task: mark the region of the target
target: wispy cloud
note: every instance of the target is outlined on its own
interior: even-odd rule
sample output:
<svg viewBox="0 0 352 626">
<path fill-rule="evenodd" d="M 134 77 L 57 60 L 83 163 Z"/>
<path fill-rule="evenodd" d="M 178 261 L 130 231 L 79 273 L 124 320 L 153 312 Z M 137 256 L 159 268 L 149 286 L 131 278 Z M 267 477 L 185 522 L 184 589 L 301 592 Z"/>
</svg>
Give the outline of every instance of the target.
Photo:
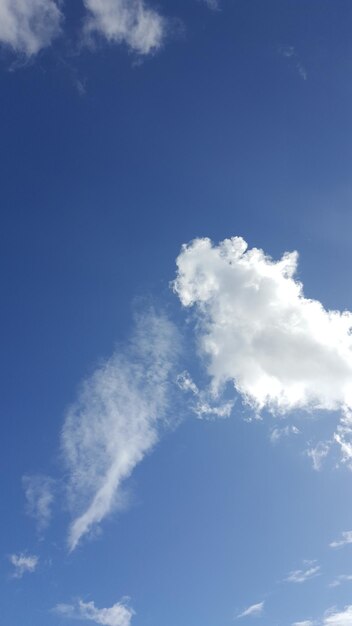
<svg viewBox="0 0 352 626">
<path fill-rule="evenodd" d="M 170 376 L 179 352 L 179 337 L 175 326 L 164 316 L 151 312 L 138 318 L 135 331 L 129 346 L 117 352 L 97 369 L 91 377 L 84 382 L 76 402 L 68 410 L 62 434 L 62 448 L 69 475 L 68 495 L 71 508 L 77 512 L 69 530 L 69 549 L 74 549 L 82 537 L 114 510 L 123 504 L 122 486 L 135 467 L 154 446 L 158 440 L 159 428 L 168 411 L 171 398 Z"/>
<path fill-rule="evenodd" d="M 320 471 L 321 468 L 325 459 L 329 453 L 331 446 L 331 441 L 327 442 L 319 442 L 316 446 L 312 447 L 307 450 L 307 455 L 312 461 L 313 467 L 315 471 Z"/>
<path fill-rule="evenodd" d="M 156 51 L 163 43 L 166 32 L 166 20 L 155 10 L 148 7 L 143 0 L 135 0 L 131 1 L 125 0 L 83 0 L 88 13 L 85 22 L 85 34 L 87 38 L 95 34 L 100 36 L 112 43 L 124 43 L 133 51 L 142 55 L 146 55 Z"/>
<path fill-rule="evenodd" d="M 334 434 L 333 439 L 340 447 L 342 462 L 344 463 L 352 469 L 352 412 L 349 406 L 345 408 L 339 424 Z"/>
<path fill-rule="evenodd" d="M 221 403 L 214 403 L 213 398 L 211 398 L 208 390 L 200 390 L 191 377 L 188 371 L 185 371 L 178 375 L 176 382 L 178 386 L 182 391 L 191 393 L 196 398 L 195 402 L 190 403 L 190 409 L 199 419 L 226 418 L 230 417 L 234 405 L 234 401 L 229 401 Z"/>
<path fill-rule="evenodd" d="M 205 4 L 212 10 L 219 10 L 220 6 L 220 0 L 200 0 Z"/>
<path fill-rule="evenodd" d="M 331 548 L 338 548 L 348 544 L 352 544 L 352 531 L 343 531 L 341 535 L 340 539 L 335 540 L 333 541 L 329 544 Z"/>
<path fill-rule="evenodd" d="M 295 622 L 291 625 L 294 626 L 315 626 L 316 622 L 311 620 L 302 620 L 304 621 Z"/>
<path fill-rule="evenodd" d="M 321 574 L 320 573 L 321 567 L 314 561 L 310 562 L 308 567 L 301 569 L 294 570 L 289 573 L 285 580 L 286 582 L 297 583 L 303 583 Z"/>
<path fill-rule="evenodd" d="M 279 53 L 285 58 L 289 60 L 293 64 L 301 78 L 304 80 L 307 80 L 308 76 L 306 68 L 304 67 L 294 46 L 283 46 L 279 48 Z"/>
<path fill-rule="evenodd" d="M 237 616 L 237 620 L 238 619 L 246 617 L 256 617 L 260 616 L 263 612 L 264 608 L 264 601 L 260 602 L 252 605 L 247 608 Z"/>
<path fill-rule="evenodd" d="M 347 582 L 351 582 L 352 580 L 352 575 L 347 575 L 343 574 L 338 576 L 328 585 L 332 588 L 340 586 L 342 583 Z"/>
<path fill-rule="evenodd" d="M 26 508 L 28 515 L 36 520 L 38 529 L 40 532 L 46 529 L 50 522 L 54 497 L 55 481 L 48 476 L 40 475 L 27 475 L 22 478 L 22 482 L 25 493 L 26 501 Z"/>
<path fill-rule="evenodd" d="M 54 0 L 0 0 L 0 43 L 8 47 L 17 53 L 23 54 L 28 57 L 35 55 L 42 49 L 50 45 L 54 39 L 60 34 L 63 17 L 58 5 Z"/>
<path fill-rule="evenodd" d="M 233 382 L 244 401 L 258 411 L 265 408 L 273 413 L 284 413 L 293 409 L 316 410 L 339 410 L 344 413 L 352 404 L 352 312 L 327 311 L 319 301 L 304 297 L 302 284 L 294 278 L 297 267 L 298 253 L 286 253 L 277 262 L 257 248 L 247 249 L 247 243 L 240 237 L 234 237 L 214 246 L 208 238 L 197 239 L 184 246 L 177 260 L 178 270 L 173 288 L 185 307 L 194 307 L 197 315 L 197 329 L 200 352 L 203 356 L 212 380 L 212 388 L 215 396 L 228 381 Z"/>
<path fill-rule="evenodd" d="M 93 602 L 86 602 L 79 600 L 74 604 L 58 604 L 53 611 L 67 618 L 74 619 L 92 621 L 97 624 L 108 626 L 130 626 L 134 613 L 133 609 L 129 607 L 127 600 L 125 598 L 111 607 L 98 609 Z"/>
<path fill-rule="evenodd" d="M 13 554 L 9 556 L 9 559 L 14 568 L 13 577 L 18 579 L 22 577 L 25 573 L 32 573 L 36 570 L 39 560 L 38 556 L 21 553 L 19 554 Z"/>
<path fill-rule="evenodd" d="M 270 435 L 270 439 L 273 444 L 277 443 L 279 440 L 285 437 L 289 437 L 291 435 L 296 435 L 300 434 L 300 431 L 296 426 L 292 425 L 287 425 L 284 427 L 277 427 L 272 430 Z"/>
</svg>

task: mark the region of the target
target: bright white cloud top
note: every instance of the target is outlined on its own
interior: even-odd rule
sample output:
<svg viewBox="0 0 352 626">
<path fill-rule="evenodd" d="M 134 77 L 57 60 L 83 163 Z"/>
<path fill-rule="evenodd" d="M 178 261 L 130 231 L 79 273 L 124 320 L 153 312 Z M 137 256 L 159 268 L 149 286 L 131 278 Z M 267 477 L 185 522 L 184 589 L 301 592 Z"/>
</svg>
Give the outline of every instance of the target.
<svg viewBox="0 0 352 626">
<path fill-rule="evenodd" d="M 9 559 L 14 568 L 13 578 L 21 578 L 26 573 L 33 573 L 36 569 L 39 562 L 39 556 L 20 553 L 21 554 L 14 554 L 10 555 Z"/>
<path fill-rule="evenodd" d="M 83 0 L 88 13 L 85 23 L 86 35 L 98 34 L 113 43 L 124 43 L 133 51 L 139 54 L 146 55 L 156 51 L 162 44 L 165 34 L 166 23 L 164 18 L 156 11 L 146 6 L 143 0 Z"/>
<path fill-rule="evenodd" d="M 233 237 L 215 245 L 207 238 L 197 239 L 184 246 L 177 260 L 178 273 L 173 287 L 185 307 L 196 307 L 199 319 L 199 340 L 201 352 L 205 355 L 214 393 L 218 392 L 222 385 L 231 381 L 247 403 L 258 411 L 265 408 L 274 413 L 283 413 L 296 408 L 308 410 L 321 409 L 347 411 L 352 405 L 352 312 L 327 311 L 319 301 L 304 297 L 302 284 L 294 278 L 297 267 L 298 252 L 285 253 L 277 262 L 257 248 L 248 249 L 247 244 L 241 237 Z M 343 432 L 342 438 L 349 433 Z"/>
<path fill-rule="evenodd" d="M 75 605 L 65 604 L 59 604 L 54 608 L 55 612 L 70 619 L 76 619 L 90 621 L 105 626 L 130 626 L 134 611 L 128 605 L 124 599 L 111 607 L 98 609 L 93 602 L 86 602 L 79 600 Z"/>
<path fill-rule="evenodd" d="M 350 606 L 346 606 L 344 610 L 340 612 L 333 610 L 330 612 L 328 612 L 323 621 L 323 626 L 352 626 L 352 605 L 348 605 Z"/>
<path fill-rule="evenodd" d="M 159 424 L 165 416 L 171 400 L 169 378 L 175 362 L 179 348 L 178 334 L 174 326 L 166 317 L 150 313 L 139 318 L 132 341 L 127 349 L 116 353 L 98 368 L 90 378 L 84 382 L 77 401 L 68 411 L 62 434 L 62 446 L 65 459 L 70 475 L 68 490 L 70 504 L 74 511 L 78 511 L 69 531 L 69 546 L 71 550 L 75 548 L 82 537 L 95 525 L 100 523 L 106 515 L 121 505 L 123 499 L 121 489 L 124 480 L 130 475 L 134 468 L 153 447 L 157 443 Z"/>
<path fill-rule="evenodd" d="M 262 600 L 262 602 L 251 605 L 237 616 L 238 619 L 248 617 L 256 617 L 260 616 L 263 612 L 264 608 L 264 603 Z"/>
<path fill-rule="evenodd" d="M 54 0 L 0 0 L 0 43 L 10 47 L 16 52 L 23 54 L 29 57 L 36 54 L 43 48 L 49 46 L 52 42 L 60 33 L 63 16 L 57 4 Z"/>
</svg>

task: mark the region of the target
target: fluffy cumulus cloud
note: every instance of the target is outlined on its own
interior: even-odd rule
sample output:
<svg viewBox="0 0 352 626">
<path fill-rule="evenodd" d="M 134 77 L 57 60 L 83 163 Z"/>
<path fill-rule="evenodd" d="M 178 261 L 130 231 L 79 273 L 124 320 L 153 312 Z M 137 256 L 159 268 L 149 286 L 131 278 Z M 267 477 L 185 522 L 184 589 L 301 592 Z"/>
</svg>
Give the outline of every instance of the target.
<svg viewBox="0 0 352 626">
<path fill-rule="evenodd" d="M 352 313 L 326 310 L 319 301 L 304 297 L 302 284 L 295 278 L 298 256 L 296 252 L 286 253 L 277 262 L 258 248 L 248 249 L 247 244 L 241 237 L 234 237 L 214 246 L 208 238 L 197 239 L 184 246 L 177 260 L 178 270 L 174 288 L 184 306 L 196 308 L 201 353 L 205 356 L 212 383 L 213 392 L 217 393 L 226 382 L 232 382 L 245 401 L 257 411 L 265 408 L 274 413 L 284 413 L 292 409 L 343 410 L 348 421 L 348 410 L 352 405 Z M 348 440 L 351 433 L 351 422 L 337 435 L 340 445 Z M 345 449 L 346 457 L 352 450 L 352 449 Z"/>
<path fill-rule="evenodd" d="M 29 56 L 36 55 L 41 49 L 50 45 L 54 38 L 60 34 L 62 20 L 63 16 L 55 0 L 0 0 L 0 44 L 7 46 L 16 52 Z"/>
<path fill-rule="evenodd" d="M 342 610 L 340 610 L 335 607 L 327 610 L 322 618 L 318 620 L 310 620 L 310 619 L 293 623 L 292 626 L 352 626 L 352 605 L 348 605 Z"/>
<path fill-rule="evenodd" d="M 259 616 L 263 613 L 264 607 L 264 602 L 259 602 L 261 603 L 254 604 L 250 606 L 247 608 L 237 616 L 238 619 L 246 617 L 254 617 Z"/>
<path fill-rule="evenodd" d="M 21 578 L 26 573 L 32 573 L 36 570 L 39 560 L 39 558 L 35 555 L 30 555 L 21 553 L 19 554 L 14 554 L 10 555 L 9 559 L 14 568 L 13 578 Z"/>
<path fill-rule="evenodd" d="M 39 531 L 43 531 L 49 525 L 54 497 L 55 481 L 48 476 L 38 475 L 27 475 L 23 477 L 22 482 L 25 493 L 26 501 L 26 509 L 29 516 L 35 519 Z"/>
<path fill-rule="evenodd" d="M 328 612 L 325 617 L 323 621 L 323 626 L 352 626 L 352 605 L 350 605 L 345 607 L 345 609 L 341 611 L 337 611 L 333 610 Z"/>
<path fill-rule="evenodd" d="M 85 33 L 89 37 L 96 33 L 113 43 L 124 43 L 133 51 L 142 55 L 147 55 L 157 50 L 162 45 L 165 35 L 166 21 L 157 11 L 147 6 L 143 0 L 83 0 L 88 13 L 85 23 Z"/>
<path fill-rule="evenodd" d="M 76 604 L 72 605 L 68 604 L 60 604 L 55 607 L 54 611 L 59 614 L 68 618 L 92 621 L 97 624 L 105 626 L 130 626 L 134 611 L 128 605 L 127 601 L 123 600 L 108 608 L 97 608 L 93 602 L 85 602 L 79 599 Z"/>
<path fill-rule="evenodd" d="M 92 374 L 83 384 L 77 400 L 68 410 L 62 434 L 62 450 L 69 474 L 68 496 L 71 507 L 76 513 L 69 532 L 69 548 L 74 549 L 82 537 L 105 518 L 111 511 L 121 506 L 123 499 L 121 488 L 124 480 L 130 475 L 134 468 L 153 447 L 157 443 L 159 427 L 167 413 L 170 403 L 170 377 L 179 349 L 179 338 L 174 325 L 165 317 L 152 312 L 139 318 L 134 335 L 128 347 L 115 353 Z"/>
</svg>

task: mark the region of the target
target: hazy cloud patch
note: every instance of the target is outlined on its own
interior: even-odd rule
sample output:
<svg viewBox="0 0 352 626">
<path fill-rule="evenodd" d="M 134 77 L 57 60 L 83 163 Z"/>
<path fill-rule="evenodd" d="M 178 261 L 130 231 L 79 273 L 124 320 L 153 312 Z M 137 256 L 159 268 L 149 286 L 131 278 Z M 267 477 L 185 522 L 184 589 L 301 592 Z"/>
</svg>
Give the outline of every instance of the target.
<svg viewBox="0 0 352 626">
<path fill-rule="evenodd" d="M 50 477 L 37 474 L 39 475 L 27 475 L 22 478 L 22 482 L 25 493 L 26 501 L 26 510 L 28 515 L 36 521 L 39 533 L 40 532 L 44 531 L 50 523 L 52 512 L 52 507 L 54 500 L 55 481 Z"/>
<path fill-rule="evenodd" d="M 39 562 L 38 556 L 28 554 L 20 553 L 18 554 L 13 554 L 9 556 L 9 559 L 14 568 L 13 577 L 20 579 L 26 573 L 33 573 L 36 569 Z"/>
<path fill-rule="evenodd" d="M 132 472 L 135 467 L 156 444 L 159 436 L 159 426 L 163 424 L 171 402 L 170 376 L 176 361 L 179 350 L 179 336 L 175 327 L 165 316 L 150 312 L 138 318 L 135 330 L 129 345 L 116 352 L 99 367 L 82 385 L 77 400 L 68 410 L 62 434 L 62 448 L 65 461 L 69 473 L 68 496 L 71 507 L 75 514 L 69 533 L 69 548 L 74 549 L 82 537 L 105 518 L 111 512 L 123 504 L 122 485 Z"/>
<path fill-rule="evenodd" d="M 97 624 L 105 626 L 130 626 L 134 611 L 130 608 L 126 599 L 124 599 L 108 608 L 97 608 L 93 602 L 86 602 L 79 600 L 74 604 L 59 604 L 55 607 L 54 612 L 68 618 L 82 620 L 91 621 Z"/>
<path fill-rule="evenodd" d="M 60 34 L 63 17 L 58 4 L 53 0 L 0 0 L 0 43 L 8 47 L 17 53 L 22 54 L 28 57 L 35 55 L 42 49 L 50 45 L 55 38 Z"/>
<path fill-rule="evenodd" d="M 111 43 L 125 43 L 131 51 L 143 55 L 147 55 L 154 52 L 160 48 L 164 40 L 166 32 L 166 20 L 155 10 L 148 7 L 143 0 L 83 0 L 88 13 L 85 19 L 84 32 L 88 39 L 93 35 L 99 35 Z"/>
</svg>

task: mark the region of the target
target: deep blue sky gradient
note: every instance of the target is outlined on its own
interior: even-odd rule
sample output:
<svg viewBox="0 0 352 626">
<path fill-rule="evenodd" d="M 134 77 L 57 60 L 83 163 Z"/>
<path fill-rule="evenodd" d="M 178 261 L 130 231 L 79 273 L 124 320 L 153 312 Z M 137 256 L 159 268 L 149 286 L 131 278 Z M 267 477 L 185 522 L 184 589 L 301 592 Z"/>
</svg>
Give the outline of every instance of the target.
<svg viewBox="0 0 352 626">
<path fill-rule="evenodd" d="M 184 1 L 159 3 L 164 13 L 181 19 L 161 52 L 139 64 L 122 46 L 102 45 L 97 51 L 77 50 L 73 43 L 82 10 L 78 3 L 67 8 L 68 36 L 27 66 L 9 72 L 9 56 L 3 52 L 0 77 L 1 285 L 1 410 L 0 465 L 3 478 L 0 539 L 3 619 L 8 626 L 56 626 L 62 621 L 48 610 L 79 595 L 106 607 L 128 594 L 136 611 L 134 626 L 220 626 L 232 623 L 234 615 L 250 604 L 265 600 L 264 626 L 281 626 L 322 613 L 328 606 L 347 604 L 351 597 L 348 587 L 327 588 L 335 573 L 352 573 L 348 551 L 330 553 L 327 543 L 352 524 L 351 477 L 346 469 L 313 472 L 302 445 L 290 440 L 274 447 L 268 442 L 268 425 L 235 419 L 206 423 L 189 418 L 138 467 L 129 484 L 133 504 L 129 511 L 103 524 L 103 535 L 67 556 L 65 542 L 68 514 L 59 510 L 44 542 L 37 540 L 34 527 L 25 515 L 21 475 L 32 472 L 59 473 L 58 439 L 66 406 L 73 400 L 80 381 L 129 334 L 134 298 L 155 297 L 182 326 L 185 317 L 169 288 L 181 244 L 201 235 L 217 241 L 236 234 L 275 257 L 292 248 L 300 251 L 300 275 L 307 296 L 318 298 L 329 308 L 352 309 L 350 282 L 351 246 L 352 80 L 352 3 L 346 0 L 227 0 L 214 13 L 198 2 Z M 39 572 L 18 581 L 9 580 L 8 553 L 29 549 L 41 555 Z M 280 581 L 304 559 L 319 558 L 325 574 L 304 585 L 289 585 Z M 289 45 L 295 49 L 293 58 L 282 54 Z M 297 63 L 306 69 L 307 79 L 301 77 Z M 77 88 L 78 81 L 86 86 L 84 95 Z"/>
</svg>

